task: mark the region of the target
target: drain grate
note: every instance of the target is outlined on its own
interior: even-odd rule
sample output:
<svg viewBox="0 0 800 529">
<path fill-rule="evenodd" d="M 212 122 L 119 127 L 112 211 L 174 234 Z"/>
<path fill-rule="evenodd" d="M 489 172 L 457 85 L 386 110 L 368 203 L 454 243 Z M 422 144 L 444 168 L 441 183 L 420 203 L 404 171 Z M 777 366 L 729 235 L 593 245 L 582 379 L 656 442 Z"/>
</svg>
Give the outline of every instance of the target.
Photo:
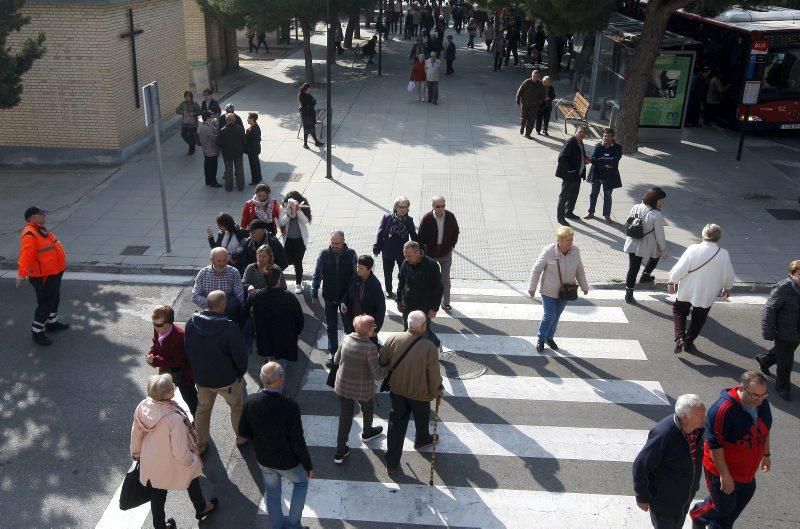
<svg viewBox="0 0 800 529">
<path fill-rule="evenodd" d="M 296 182 L 300 181 L 303 177 L 304 173 L 296 173 L 280 172 L 282 173 L 277 173 L 273 179 L 274 182 Z"/>
<path fill-rule="evenodd" d="M 151 246 L 138 246 L 134 245 L 132 246 L 126 246 L 123 250 L 120 255 L 127 256 L 143 256 L 150 247 Z"/>
<path fill-rule="evenodd" d="M 767 209 L 765 210 L 778 220 L 800 220 L 800 210 L 792 209 Z"/>
<path fill-rule="evenodd" d="M 759 193 L 745 193 L 740 197 L 744 200 L 761 201 L 772 201 L 776 200 L 776 197 L 767 194 Z"/>
<path fill-rule="evenodd" d="M 456 351 L 449 351 L 444 353 L 440 357 L 440 364 L 443 369 L 445 377 L 452 379 L 468 380 L 478 378 L 486 372 L 487 368 L 483 365 L 459 355 Z"/>
</svg>

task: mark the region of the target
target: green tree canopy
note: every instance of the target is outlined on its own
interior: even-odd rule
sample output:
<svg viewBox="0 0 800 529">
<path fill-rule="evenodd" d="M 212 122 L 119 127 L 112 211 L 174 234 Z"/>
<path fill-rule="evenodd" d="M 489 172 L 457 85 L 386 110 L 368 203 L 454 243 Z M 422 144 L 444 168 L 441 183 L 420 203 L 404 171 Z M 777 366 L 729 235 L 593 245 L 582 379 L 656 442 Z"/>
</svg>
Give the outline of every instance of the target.
<svg viewBox="0 0 800 529">
<path fill-rule="evenodd" d="M 20 97 L 23 91 L 22 77 L 32 66 L 35 61 L 43 56 L 46 49 L 44 45 L 45 39 L 44 33 L 40 33 L 36 36 L 25 39 L 21 44 L 18 51 L 14 54 L 7 44 L 7 39 L 12 31 L 18 31 L 30 22 L 30 17 L 18 13 L 24 4 L 24 0 L 0 0 L 0 108 L 12 108 L 20 102 Z"/>
</svg>

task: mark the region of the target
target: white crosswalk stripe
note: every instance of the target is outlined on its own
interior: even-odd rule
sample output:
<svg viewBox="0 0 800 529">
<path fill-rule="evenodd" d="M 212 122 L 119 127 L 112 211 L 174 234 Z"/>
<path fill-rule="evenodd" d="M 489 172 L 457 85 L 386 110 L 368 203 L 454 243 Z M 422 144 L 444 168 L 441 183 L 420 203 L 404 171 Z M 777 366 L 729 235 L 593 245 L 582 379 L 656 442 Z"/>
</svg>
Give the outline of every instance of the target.
<svg viewBox="0 0 800 529">
<path fill-rule="evenodd" d="M 454 318 L 458 319 L 521 320 L 541 320 L 543 313 L 542 304 L 503 303 L 459 302 L 453 304 L 453 310 L 448 312 L 443 310 L 439 310 L 436 317 L 445 319 Z M 567 305 L 559 321 L 568 322 L 613 323 L 629 323 L 622 309 L 618 307 L 576 305 Z M 387 308 L 387 314 L 393 316 L 402 315 L 390 304 Z"/>
<path fill-rule="evenodd" d="M 646 441 L 648 431 L 631 429 L 587 428 L 498 424 L 478 424 L 458 422 L 446 422 L 439 426 L 440 441 L 437 445 L 437 452 L 442 453 L 567 459 L 597 461 L 620 461 L 631 462 Z M 336 437 L 339 417 L 307 415 L 303 417 L 303 426 L 308 445 L 336 447 Z M 348 441 L 349 447 L 358 447 L 361 443 L 362 419 L 355 419 Z M 415 426 L 411 421 L 403 450 L 414 451 Z M 366 443 L 372 449 L 386 450 L 386 437 L 384 435 Z M 376 417 L 372 426 L 382 426 L 386 433 L 387 421 Z M 431 451 L 430 447 L 422 451 Z"/>
<path fill-rule="evenodd" d="M 303 517 L 394 524 L 400 523 L 441 527 L 471 527 L 483 529 L 529 529 L 533 527 L 569 529 L 596 529 L 649 528 L 649 515 L 638 508 L 631 497 L 614 495 L 520 490 L 436 486 L 322 479 L 311 479 Z M 286 485 L 283 492 L 285 500 L 291 495 L 290 485 Z M 264 513 L 264 503 L 262 498 L 259 512 Z"/>
</svg>

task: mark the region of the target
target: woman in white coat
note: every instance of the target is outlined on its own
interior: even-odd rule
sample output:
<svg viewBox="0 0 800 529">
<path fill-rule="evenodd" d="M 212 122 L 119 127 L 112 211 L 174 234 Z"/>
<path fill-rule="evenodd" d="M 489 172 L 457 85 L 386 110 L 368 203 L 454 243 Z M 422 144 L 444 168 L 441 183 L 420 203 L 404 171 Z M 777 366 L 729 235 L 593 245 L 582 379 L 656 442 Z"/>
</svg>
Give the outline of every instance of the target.
<svg viewBox="0 0 800 529">
<path fill-rule="evenodd" d="M 735 277 L 728 251 L 721 248 L 718 243 L 721 237 L 721 228 L 715 224 L 707 224 L 702 231 L 702 243 L 690 245 L 670 271 L 668 289 L 670 293 L 675 293 L 677 283 L 677 293 L 673 306 L 673 315 L 675 338 L 674 353 L 686 352 L 696 353 L 694 342 L 701 331 L 711 307 L 718 296 L 727 298 L 729 289 L 733 286 Z M 691 322 L 687 331 L 686 324 L 691 309 Z"/>
<path fill-rule="evenodd" d="M 286 194 L 281 212 L 278 219 L 278 223 L 281 227 L 281 237 L 289 263 L 294 267 L 296 283 L 295 293 L 299 294 L 303 292 L 303 259 L 308 245 L 308 226 L 311 222 L 312 217 L 310 207 L 306 199 L 297 191 L 292 191 Z"/>
<path fill-rule="evenodd" d="M 579 285 L 584 294 L 588 294 L 588 284 L 578 247 L 573 244 L 574 234 L 573 229 L 561 225 L 556 232 L 557 241 L 544 247 L 538 257 L 531 273 L 528 291 L 532 299 L 538 287 L 542 297 L 543 315 L 540 323 L 536 348 L 538 352 L 542 352 L 546 343 L 551 350 L 558 351 L 558 347 L 553 338 L 561 315 L 568 301 L 560 298 L 562 284 Z"/>
<path fill-rule="evenodd" d="M 630 303 L 635 303 L 633 294 L 637 276 L 643 260 L 658 259 L 667 259 L 667 246 L 665 237 L 663 216 L 661 212 L 666 196 L 665 192 L 659 187 L 653 187 L 645 193 L 640 204 L 634 205 L 629 214 L 629 218 L 640 218 L 643 230 L 643 235 L 640 239 L 626 236 L 623 251 L 629 254 L 629 266 L 626 278 L 626 287 L 625 302 Z"/>
</svg>

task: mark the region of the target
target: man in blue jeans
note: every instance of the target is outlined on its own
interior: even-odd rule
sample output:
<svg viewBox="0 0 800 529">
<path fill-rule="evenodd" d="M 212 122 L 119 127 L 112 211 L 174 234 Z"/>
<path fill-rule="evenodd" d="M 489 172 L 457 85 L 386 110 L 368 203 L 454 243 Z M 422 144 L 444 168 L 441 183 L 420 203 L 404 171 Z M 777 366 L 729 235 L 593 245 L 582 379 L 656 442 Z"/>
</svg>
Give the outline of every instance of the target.
<svg viewBox="0 0 800 529">
<path fill-rule="evenodd" d="M 264 387 L 261 391 L 251 396 L 245 404 L 239 425 L 239 435 L 253 440 L 255 455 L 261 470 L 265 492 L 265 501 L 271 529 L 299 529 L 308 488 L 308 481 L 313 475 L 313 468 L 304 438 L 299 406 L 292 400 L 282 395 L 285 377 L 282 367 L 276 362 L 269 362 L 261 368 L 260 379 Z M 293 483 L 288 520 L 284 521 L 281 496 L 283 478 Z"/>
<path fill-rule="evenodd" d="M 618 167 L 622 154 L 622 147 L 614 142 L 614 129 L 606 128 L 603 134 L 601 143 L 597 144 L 591 156 L 591 167 L 586 181 L 591 183 L 592 187 L 589 199 L 589 206 L 588 213 L 583 218 L 588 220 L 595 218 L 594 214 L 598 197 L 602 186 L 604 196 L 603 207 L 603 215 L 606 222 L 611 224 L 612 190 L 622 187 L 621 178 Z"/>
<path fill-rule="evenodd" d="M 347 247 L 343 230 L 334 230 L 330 236 L 330 247 L 321 252 L 317 260 L 313 276 L 311 294 L 314 307 L 320 307 L 319 292 L 322 283 L 322 297 L 325 302 L 325 310 L 329 352 L 326 362 L 326 367 L 330 368 L 333 364 L 333 355 L 338 348 L 338 338 L 339 310 L 356 272 L 357 258 L 355 251 Z"/>
</svg>

